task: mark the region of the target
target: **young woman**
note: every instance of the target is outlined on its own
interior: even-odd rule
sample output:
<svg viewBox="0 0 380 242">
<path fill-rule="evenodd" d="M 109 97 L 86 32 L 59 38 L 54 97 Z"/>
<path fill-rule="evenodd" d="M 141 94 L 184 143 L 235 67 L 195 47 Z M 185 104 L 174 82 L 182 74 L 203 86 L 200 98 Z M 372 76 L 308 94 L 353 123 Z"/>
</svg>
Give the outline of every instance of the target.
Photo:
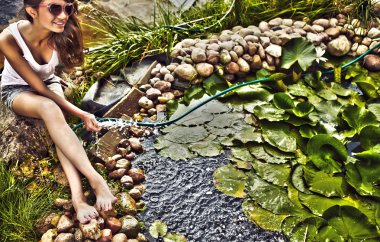
<svg viewBox="0 0 380 242">
<path fill-rule="evenodd" d="M 60 62 L 65 68 L 70 69 L 83 63 L 83 50 L 81 30 L 76 16 L 77 10 L 77 4 L 74 0 L 70 1 L 58 0 L 24 0 L 23 11 L 27 20 L 21 20 L 8 26 L 0 35 L 0 52 L 5 56 L 5 60 L 1 83 L 1 98 L 4 103 L 17 114 L 43 120 L 56 147 L 58 156 L 70 184 L 73 205 L 77 214 L 77 218 L 82 224 L 98 216 L 98 210 L 106 211 L 112 209 L 112 205 L 116 200 L 103 177 L 94 170 L 78 138 L 67 124 L 61 109 L 76 115 L 84 121 L 87 130 L 99 132 L 100 128 L 94 116 L 78 108 L 65 100 L 62 89 L 59 83 L 59 78 L 54 75 L 54 69 Z M 97 197 L 95 207 L 88 205 L 83 194 L 80 173 L 87 178 Z"/>
</svg>

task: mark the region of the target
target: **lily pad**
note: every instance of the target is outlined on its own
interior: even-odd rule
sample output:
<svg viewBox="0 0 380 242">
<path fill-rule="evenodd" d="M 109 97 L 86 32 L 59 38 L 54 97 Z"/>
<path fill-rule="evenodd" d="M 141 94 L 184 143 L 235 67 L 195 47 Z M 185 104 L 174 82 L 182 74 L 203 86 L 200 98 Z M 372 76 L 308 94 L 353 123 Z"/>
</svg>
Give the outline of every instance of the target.
<svg viewBox="0 0 380 242">
<path fill-rule="evenodd" d="M 279 155 L 281 154 L 275 155 L 271 155 L 266 149 L 266 147 L 269 145 L 258 145 L 254 144 L 256 145 L 252 145 L 248 148 L 250 152 L 254 157 L 258 159 L 263 160 L 268 163 L 279 164 L 287 163 L 290 160 L 288 156 L 286 155 Z"/>
<path fill-rule="evenodd" d="M 281 227 L 282 221 L 288 216 L 286 215 L 277 215 L 270 212 L 262 208 L 252 201 L 245 199 L 243 203 L 242 204 L 242 208 L 245 215 L 253 222 L 261 228 L 267 230 L 277 231 L 281 231 Z"/>
<path fill-rule="evenodd" d="M 295 38 L 287 42 L 283 47 L 283 52 L 281 58 L 282 68 L 289 69 L 293 64 L 297 62 L 304 72 L 311 66 L 313 62 L 317 57 L 315 48 L 313 44 L 302 38 Z"/>
<path fill-rule="evenodd" d="M 189 149 L 194 152 L 198 153 L 200 156 L 207 157 L 212 157 L 220 155 L 222 152 L 223 154 L 223 148 L 220 144 L 219 142 L 213 141 L 210 140 L 206 138 L 204 141 L 197 142 L 189 144 Z"/>
<path fill-rule="evenodd" d="M 222 113 L 224 114 L 215 115 L 214 119 L 206 125 L 218 128 L 227 128 L 232 127 L 242 120 L 244 120 L 244 114 L 240 113 Z"/>
<path fill-rule="evenodd" d="M 260 119 L 265 119 L 269 121 L 276 121 L 285 120 L 289 118 L 289 114 L 286 113 L 285 110 L 279 109 L 268 103 L 269 104 L 265 104 L 258 106 L 257 105 L 254 109 L 254 114 Z"/>
<path fill-rule="evenodd" d="M 265 101 L 267 102 L 271 100 L 273 96 L 270 92 L 263 88 L 259 87 L 258 87 L 255 85 L 247 85 L 249 86 L 244 86 L 237 89 L 234 91 L 242 98 L 252 100 L 258 100 Z"/>
<path fill-rule="evenodd" d="M 157 239 L 160 236 L 165 236 L 167 232 L 168 229 L 166 224 L 163 222 L 159 220 L 155 220 L 151 225 L 149 228 L 149 232 L 152 237 Z"/>
<path fill-rule="evenodd" d="M 262 125 L 263 137 L 265 141 L 283 151 L 288 152 L 293 152 L 297 149 L 296 142 L 296 138 L 291 134 L 289 126 L 283 123 L 277 122 L 263 122 Z"/>
<path fill-rule="evenodd" d="M 203 86 L 206 91 L 209 95 L 215 95 L 215 94 L 228 88 L 229 87 L 225 79 L 215 74 L 213 74 L 205 80 L 203 82 Z"/>
<path fill-rule="evenodd" d="M 175 232 L 171 232 L 171 233 L 166 234 L 163 239 L 164 241 L 165 242 L 186 242 L 187 240 L 185 236 L 181 234 Z"/>
<path fill-rule="evenodd" d="M 298 83 L 291 85 L 288 86 L 288 93 L 295 96 L 306 97 L 313 95 L 315 95 L 315 91 L 309 87 L 307 86 L 302 82 L 298 82 Z"/>
<path fill-rule="evenodd" d="M 343 236 L 345 240 L 360 241 L 370 239 L 380 239 L 380 236 L 377 230 L 375 225 L 371 224 L 366 216 L 357 209 L 351 206 L 334 206 L 329 209 L 323 214 L 323 218 L 324 218 L 328 221 L 329 225 L 333 227 L 339 234 Z"/>
<path fill-rule="evenodd" d="M 171 146 L 164 148 L 161 150 L 160 150 L 159 154 L 162 156 L 170 158 L 174 160 L 183 160 L 190 159 L 196 157 L 196 154 L 191 152 L 190 151 L 186 145 L 173 143 Z"/>
<path fill-rule="evenodd" d="M 380 121 L 380 103 L 373 103 L 368 105 L 368 110 L 372 112 L 374 115 L 375 113 L 375 115 L 379 123 Z"/>
<path fill-rule="evenodd" d="M 307 152 L 309 157 L 316 167 L 328 173 L 332 173 L 341 172 L 341 167 L 340 163 L 346 161 L 348 155 L 346 149 L 342 143 L 337 139 L 329 135 L 324 134 L 320 134 L 315 136 L 310 139 L 307 145 Z"/>
<path fill-rule="evenodd" d="M 310 103 L 306 101 L 307 102 L 302 102 L 297 104 L 293 110 L 293 113 L 298 117 L 303 117 L 307 115 L 313 111 L 314 110 L 314 106 Z"/>
<path fill-rule="evenodd" d="M 352 92 L 353 91 L 344 87 L 340 84 L 335 82 L 332 82 L 331 85 L 331 91 L 332 91 L 336 94 L 340 96 L 347 97 L 351 95 Z"/>
<path fill-rule="evenodd" d="M 183 100 L 188 104 L 190 104 L 192 100 L 194 100 L 202 98 L 205 94 L 205 92 L 203 88 L 199 86 L 191 86 L 191 87 L 185 90 L 184 93 Z"/>
<path fill-rule="evenodd" d="M 294 101 L 292 99 L 288 94 L 284 93 L 275 93 L 273 97 L 273 102 L 275 106 L 279 109 L 291 109 L 295 107 Z"/>
<path fill-rule="evenodd" d="M 181 144 L 185 144 L 192 143 L 200 141 L 204 139 L 208 136 L 208 132 L 207 131 L 204 127 L 200 126 L 192 127 L 186 127 L 178 126 L 174 128 L 173 128 L 169 134 L 168 132 L 165 136 L 166 139 L 174 143 Z"/>
<path fill-rule="evenodd" d="M 350 127 L 354 128 L 357 132 L 358 134 L 365 127 L 371 125 L 377 126 L 379 122 L 377 121 L 376 117 L 373 113 L 369 111 L 364 108 L 362 108 L 355 106 L 349 106 L 344 109 L 344 110 L 342 114 L 343 119 L 347 122 Z"/>
<path fill-rule="evenodd" d="M 271 183 L 282 187 L 286 186 L 287 183 L 290 175 L 291 170 L 289 165 L 285 164 L 273 164 L 257 161 L 259 160 L 253 160 L 252 163 L 257 175 L 259 176 L 266 181 Z"/>
<path fill-rule="evenodd" d="M 342 106 L 338 101 L 322 101 L 315 105 L 316 108 L 319 112 L 319 114 L 324 121 L 336 124 L 338 123 L 338 115 L 340 110 Z"/>
<path fill-rule="evenodd" d="M 361 131 L 359 137 L 361 146 L 365 149 L 370 149 L 375 146 L 379 144 L 380 144 L 380 127 L 370 126 L 365 126 Z"/>
<path fill-rule="evenodd" d="M 304 166 L 297 166 L 293 171 L 291 175 L 291 181 L 294 187 L 299 191 L 305 194 L 313 194 L 308 190 L 303 174 L 304 174 L 303 167 Z"/>
<path fill-rule="evenodd" d="M 234 197 L 240 198 L 244 198 L 246 195 L 244 191 L 245 184 L 247 179 L 247 177 L 243 171 L 237 169 L 232 165 L 231 164 L 217 168 L 214 172 L 214 184 L 217 189 L 227 195 Z"/>
</svg>

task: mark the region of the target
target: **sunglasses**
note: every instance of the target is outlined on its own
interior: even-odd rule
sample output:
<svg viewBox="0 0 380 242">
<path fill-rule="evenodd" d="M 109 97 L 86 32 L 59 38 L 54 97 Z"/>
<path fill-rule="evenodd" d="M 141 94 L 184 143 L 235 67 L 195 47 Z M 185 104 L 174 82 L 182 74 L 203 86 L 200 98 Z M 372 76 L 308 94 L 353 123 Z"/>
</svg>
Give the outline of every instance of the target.
<svg viewBox="0 0 380 242">
<path fill-rule="evenodd" d="M 75 8 L 73 4 L 71 3 L 60 4 L 56 3 L 50 3 L 48 4 L 41 4 L 38 6 L 47 7 L 48 11 L 54 16 L 57 16 L 61 14 L 63 10 L 68 16 L 69 16 L 75 13 Z"/>
</svg>

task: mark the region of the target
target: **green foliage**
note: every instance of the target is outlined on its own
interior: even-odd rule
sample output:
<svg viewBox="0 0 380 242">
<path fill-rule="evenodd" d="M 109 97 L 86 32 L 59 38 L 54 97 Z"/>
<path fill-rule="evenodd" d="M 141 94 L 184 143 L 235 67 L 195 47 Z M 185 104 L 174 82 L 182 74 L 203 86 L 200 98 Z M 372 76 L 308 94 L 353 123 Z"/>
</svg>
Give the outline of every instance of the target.
<svg viewBox="0 0 380 242">
<path fill-rule="evenodd" d="M 9 169 L 4 164 L 0 164 L 0 224 L 1 230 L 0 237 L 0 241 L 23 241 L 27 242 L 32 241 L 38 241 L 38 235 L 35 228 L 36 222 L 44 216 L 50 209 L 53 203 L 54 199 L 58 197 L 59 192 L 54 191 L 49 184 L 44 184 L 44 186 L 40 188 L 33 188 L 28 190 L 28 187 L 33 187 L 33 183 L 31 181 L 15 177 Z"/>
<path fill-rule="evenodd" d="M 163 241 L 166 242 L 186 242 L 187 240 L 185 236 L 179 233 L 173 232 L 168 233 L 168 229 L 166 224 L 163 222 L 159 220 L 155 220 L 151 225 L 149 228 L 149 232 L 152 237 L 157 239 L 159 238 L 163 238 Z"/>
<path fill-rule="evenodd" d="M 316 51 L 314 45 L 310 42 L 302 38 L 295 38 L 286 43 L 283 47 L 283 52 L 281 58 L 281 67 L 287 69 L 288 69 L 296 63 L 300 66 L 303 71 L 307 70 L 317 58 Z"/>
</svg>

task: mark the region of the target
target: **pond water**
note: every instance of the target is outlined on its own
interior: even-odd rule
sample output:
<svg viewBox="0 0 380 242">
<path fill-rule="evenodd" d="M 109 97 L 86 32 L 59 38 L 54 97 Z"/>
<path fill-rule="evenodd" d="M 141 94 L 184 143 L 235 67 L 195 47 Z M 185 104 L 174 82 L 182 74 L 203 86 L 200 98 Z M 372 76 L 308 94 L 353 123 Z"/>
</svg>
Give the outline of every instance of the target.
<svg viewBox="0 0 380 242">
<path fill-rule="evenodd" d="M 148 137 L 144 142 L 145 152 L 137 157 L 133 165 L 144 169 L 147 179 L 145 183 L 147 189 L 142 198 L 146 204 L 146 210 L 139 215 L 139 220 L 145 222 L 146 229 L 145 234 L 151 242 L 155 240 L 149 236 L 148 227 L 156 220 L 160 220 L 167 224 L 168 228 L 168 232 L 177 232 L 186 236 L 189 241 L 231 241 L 236 242 L 245 241 L 288 241 L 283 235 L 277 232 L 272 232 L 261 229 L 248 220 L 241 210 L 242 199 L 233 198 L 223 194 L 216 189 L 213 183 L 213 173 L 216 168 L 229 162 L 227 153 L 217 157 L 209 158 L 199 157 L 187 160 L 174 161 L 168 158 L 161 157 L 153 147 L 154 137 Z"/>
</svg>

